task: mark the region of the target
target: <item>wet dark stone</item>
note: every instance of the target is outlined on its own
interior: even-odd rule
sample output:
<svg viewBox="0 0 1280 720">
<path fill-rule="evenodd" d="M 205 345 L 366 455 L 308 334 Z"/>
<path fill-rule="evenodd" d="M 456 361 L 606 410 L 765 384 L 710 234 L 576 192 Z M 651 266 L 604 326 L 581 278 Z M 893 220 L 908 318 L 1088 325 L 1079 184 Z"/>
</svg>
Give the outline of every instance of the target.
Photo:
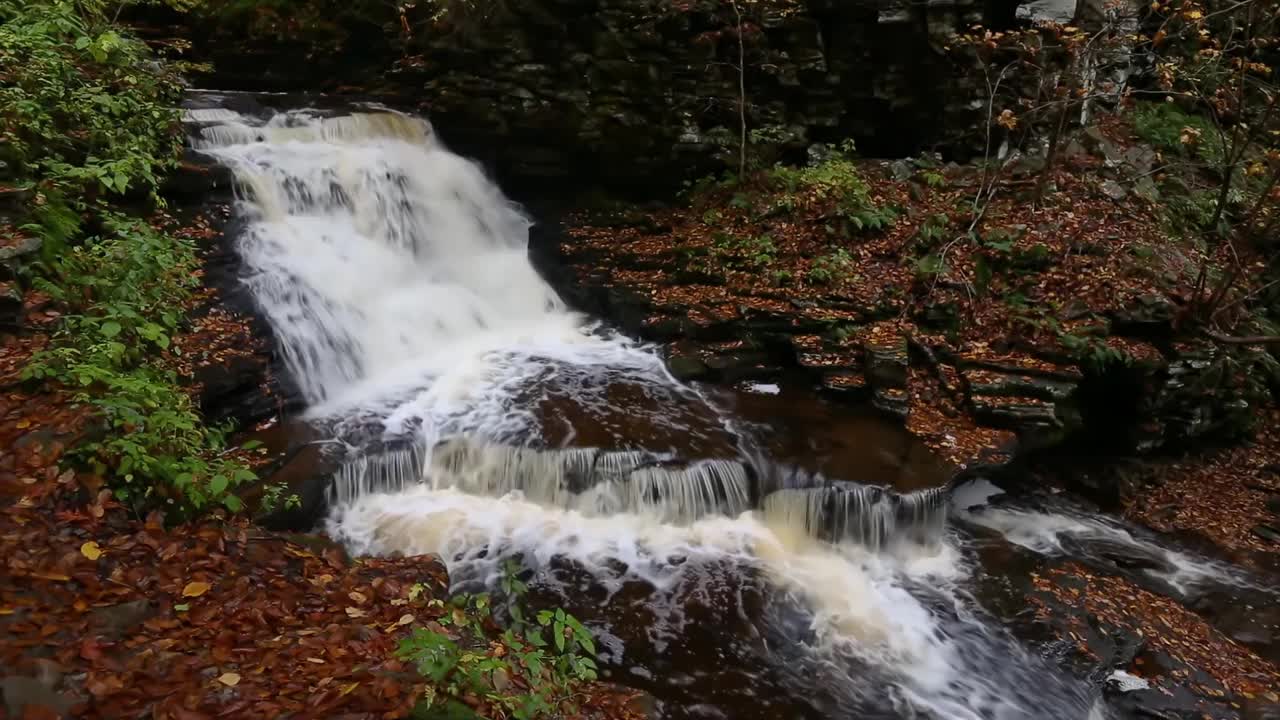
<svg viewBox="0 0 1280 720">
<path fill-rule="evenodd" d="M 25 237 L 12 246 L 0 247 L 0 262 L 6 263 L 25 258 L 33 255 L 40 250 L 43 244 L 43 240 L 38 237 L 33 236 L 29 237 Z"/>
<path fill-rule="evenodd" d="M 24 305 L 23 296 L 15 282 L 0 282 L 0 333 L 15 332 L 22 327 Z"/>
<path fill-rule="evenodd" d="M 206 200 L 217 195 L 227 195 L 233 186 L 233 175 L 230 169 L 210 162 L 207 157 L 188 150 L 181 162 L 166 178 L 161 193 L 166 197 L 180 202 L 188 200 Z"/>
<path fill-rule="evenodd" d="M 47 713 L 51 712 L 53 717 L 71 717 L 69 710 L 79 701 L 75 696 L 57 690 L 63 674 L 62 669 L 50 660 L 39 660 L 38 671 L 34 676 L 11 676 L 0 679 L 0 694 L 3 698 L 4 707 L 8 717 L 14 718 L 27 717 L 50 717 Z"/>
<path fill-rule="evenodd" d="M 126 634 L 135 627 L 150 618 L 156 612 L 149 600 L 144 599 L 133 601 L 94 610 L 92 614 L 92 620 L 95 628 L 106 635 L 119 638 Z"/>
<path fill-rule="evenodd" d="M 705 376 L 710 372 L 707 364 L 695 356 L 678 355 L 670 358 L 667 363 L 671 372 L 677 379 L 684 380 L 697 379 Z"/>
<path fill-rule="evenodd" d="M 1266 502 L 1266 507 L 1272 514 L 1280 515 L 1280 495 L 1269 498 Z"/>
<path fill-rule="evenodd" d="M 906 342 L 898 346 L 876 346 L 868 345 L 864 348 L 866 357 L 867 379 L 875 388 L 905 388 L 907 384 L 908 364 L 908 356 L 906 350 Z"/>
<path fill-rule="evenodd" d="M 984 424 L 995 427 L 1018 429 L 1025 429 L 1037 426 L 1052 426 L 1058 424 L 1053 404 L 1032 401 L 1013 403 L 992 403 L 982 402 L 975 398 L 973 405 L 973 415 Z"/>
<path fill-rule="evenodd" d="M 1074 392 L 1076 384 L 1072 382 L 1016 375 L 1006 375 L 988 383 L 972 382 L 969 391 L 976 396 L 1011 397 L 1026 397 L 1035 398 L 1049 402 L 1064 400 Z"/>
<path fill-rule="evenodd" d="M 1261 524 L 1252 528 L 1252 533 L 1256 536 L 1272 543 L 1280 544 L 1280 531 L 1273 527 Z"/>
<path fill-rule="evenodd" d="M 198 369 L 195 374 L 195 381 L 200 384 L 199 406 L 205 417 L 213 422 L 235 419 L 244 426 L 270 417 L 278 411 L 280 400 L 267 394 L 263 388 L 267 380 L 269 358 L 259 355 L 249 357 L 235 356 L 223 364 L 208 365 Z"/>
</svg>

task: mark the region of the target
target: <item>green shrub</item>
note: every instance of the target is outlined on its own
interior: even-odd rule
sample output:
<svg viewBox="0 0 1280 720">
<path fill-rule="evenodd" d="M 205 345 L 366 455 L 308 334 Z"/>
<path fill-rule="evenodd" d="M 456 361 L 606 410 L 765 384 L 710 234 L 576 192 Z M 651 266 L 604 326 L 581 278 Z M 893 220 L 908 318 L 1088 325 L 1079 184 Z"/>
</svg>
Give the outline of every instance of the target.
<svg viewBox="0 0 1280 720">
<path fill-rule="evenodd" d="M 515 564 L 507 563 L 503 581 L 510 621 L 506 628 L 497 628 L 489 595 L 459 595 L 450 600 L 438 622 L 444 632 L 418 627 L 398 645 L 397 656 L 413 664 L 420 674 L 431 681 L 421 703 L 429 708 L 445 706 L 470 696 L 518 719 L 563 717 L 573 712 L 572 699 L 582 683 L 596 681 L 595 646 L 590 632 L 579 621 L 562 609 L 539 611 L 533 620 L 527 620 L 519 601 L 526 588 L 515 576 Z"/>
<path fill-rule="evenodd" d="M 18 179 L 38 183 L 47 194 L 70 197 L 74 206 L 86 204 L 79 196 L 120 195 L 131 189 L 154 194 L 161 171 L 172 164 L 181 146 L 176 106 L 181 87 L 177 77 L 152 61 L 146 45 L 123 34 L 85 4 L 58 0 L 23 2 L 0 0 L 0 66 L 5 68 L 5 82 L 0 87 L 0 157 Z"/>
<path fill-rule="evenodd" d="M 831 253 L 817 258 L 811 265 L 807 275 L 810 282 L 817 284 L 829 284 L 842 274 L 852 263 L 852 258 L 846 250 L 840 248 Z"/>
<path fill-rule="evenodd" d="M 862 178 L 854 161 L 846 154 L 836 154 L 816 166 L 796 167 L 779 166 L 770 171 L 769 178 L 775 188 L 781 191 L 781 196 L 775 203 L 775 208 L 791 211 L 803 199 L 811 198 L 818 203 L 832 203 L 827 216 L 843 221 L 851 231 L 876 231 L 892 226 L 898 214 L 895 208 L 878 204 L 871 198 L 868 186 Z"/>
<path fill-rule="evenodd" d="M 163 172 L 174 165 L 182 144 L 177 105 L 181 89 L 176 75 L 151 57 L 147 47 L 105 18 L 106 4 L 87 0 L 0 0 L 0 61 L 5 81 L 0 88 L 0 157 L 13 184 L 34 189 L 32 205 L 19 221 L 23 231 L 44 238 L 43 260 L 26 270 L 32 283 L 64 305 L 64 316 L 48 347 L 34 357 L 24 371 L 24 378 L 60 384 L 69 390 L 73 401 L 94 407 L 103 432 L 90 432 L 68 455 L 106 479 L 120 500 L 137 505 L 162 503 L 190 512 L 217 502 L 237 511 L 241 503 L 229 490 L 255 477 L 247 468 L 224 457 L 225 429 L 206 427 L 173 368 L 171 339 L 184 323 L 183 311 L 195 287 L 198 262 L 193 243 L 169 236 L 119 211 L 123 199 L 160 201 L 157 192 Z"/>
<path fill-rule="evenodd" d="M 1225 154 L 1222 143 L 1210 121 L 1201 115 L 1188 113 L 1175 103 L 1163 102 L 1140 102 L 1134 110 L 1134 128 L 1139 137 L 1164 153 L 1191 159 L 1197 159 L 1213 167 L 1222 167 L 1225 163 Z"/>
<path fill-rule="evenodd" d="M 49 348 L 37 354 L 23 372 L 27 379 L 56 380 L 72 390 L 74 401 L 95 406 L 108 431 L 99 438 L 84 441 L 70 452 L 97 473 L 107 476 L 120 500 L 140 504 L 163 502 L 196 511 L 215 501 L 237 511 L 241 502 L 228 491 L 239 483 L 254 479 L 254 475 L 240 464 L 217 457 L 225 447 L 225 432 L 205 425 L 174 371 L 168 369 L 162 359 L 183 319 L 180 309 L 194 287 L 197 258 L 192 244 L 160 233 L 140 221 L 107 212 L 103 236 L 89 238 L 45 263 L 34 283 L 69 309 Z"/>
<path fill-rule="evenodd" d="M 773 263 L 777 253 L 777 248 L 771 236 L 767 234 L 742 238 L 723 231 L 717 231 L 713 236 L 715 254 L 722 260 L 733 266 L 753 268 L 761 268 Z"/>
</svg>

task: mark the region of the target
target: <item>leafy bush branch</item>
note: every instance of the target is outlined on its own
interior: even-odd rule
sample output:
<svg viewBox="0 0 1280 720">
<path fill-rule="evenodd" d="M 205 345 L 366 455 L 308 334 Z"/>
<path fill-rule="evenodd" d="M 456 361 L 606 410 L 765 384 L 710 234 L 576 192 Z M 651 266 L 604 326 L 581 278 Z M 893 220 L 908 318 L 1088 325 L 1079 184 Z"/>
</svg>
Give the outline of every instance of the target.
<svg viewBox="0 0 1280 720">
<path fill-rule="evenodd" d="M 521 720 L 561 717 L 573 712 L 573 699 L 582 684 L 597 680 L 594 642 L 589 630 L 562 609 L 540 611 L 529 620 L 519 601 L 528 588 L 516 577 L 517 565 L 508 561 L 503 581 L 509 622 L 504 629 L 496 623 L 489 595 L 458 595 L 446 603 L 434 601 L 445 613 L 437 620 L 438 629 L 418 627 L 401 642 L 396 655 L 412 664 L 430 683 L 421 702 L 428 709 L 455 706 L 466 700 Z"/>
</svg>

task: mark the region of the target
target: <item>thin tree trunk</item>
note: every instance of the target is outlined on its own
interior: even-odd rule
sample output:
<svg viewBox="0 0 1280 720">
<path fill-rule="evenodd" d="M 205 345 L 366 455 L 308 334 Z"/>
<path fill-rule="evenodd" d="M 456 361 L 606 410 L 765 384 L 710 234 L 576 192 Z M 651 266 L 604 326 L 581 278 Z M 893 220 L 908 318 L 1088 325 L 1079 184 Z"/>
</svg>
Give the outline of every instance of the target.
<svg viewBox="0 0 1280 720">
<path fill-rule="evenodd" d="M 1222 236 L 1226 233 L 1219 233 L 1218 228 L 1224 215 L 1235 171 L 1235 165 L 1233 161 L 1225 168 L 1225 172 L 1218 195 L 1215 210 L 1207 230 L 1211 234 Z"/>
<path fill-rule="evenodd" d="M 1043 201 L 1049 181 L 1052 176 L 1055 167 L 1062 134 L 1063 134 L 1071 103 L 1068 98 L 1060 110 L 1058 120 L 1052 133 L 1046 155 L 1046 163 L 1040 174 L 1035 191 L 1035 205 L 1039 206 Z"/>
<path fill-rule="evenodd" d="M 739 88 L 739 100 L 738 104 L 740 128 L 739 165 L 739 182 L 745 177 L 746 169 L 747 125 L 746 115 L 745 68 L 745 43 L 743 35 L 743 25 L 741 12 L 736 0 L 729 0 L 736 17 L 737 27 Z"/>
</svg>

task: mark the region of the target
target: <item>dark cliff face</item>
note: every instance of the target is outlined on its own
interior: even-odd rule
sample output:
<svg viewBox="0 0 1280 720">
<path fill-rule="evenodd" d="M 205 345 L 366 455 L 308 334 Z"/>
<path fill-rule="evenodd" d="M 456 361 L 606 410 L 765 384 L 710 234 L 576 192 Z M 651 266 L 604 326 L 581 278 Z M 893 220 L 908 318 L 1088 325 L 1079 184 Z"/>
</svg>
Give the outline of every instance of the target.
<svg viewBox="0 0 1280 720">
<path fill-rule="evenodd" d="M 956 29 L 1012 14 L 1013 4 L 965 0 L 919 3 L 861 0 L 794 2 L 740 2 L 744 71 L 739 73 L 739 20 L 729 0 L 674 3 L 664 0 L 535 0 L 492 7 L 482 15 L 447 17 L 416 42 L 421 49 L 422 104 L 444 136 L 464 151 L 477 152 L 503 175 L 517 179 L 584 177 L 619 189 L 674 185 L 681 179 L 735 165 L 740 133 L 739 103 L 745 89 L 747 129 L 775 153 L 800 153 L 809 143 L 853 138 L 865 154 L 896 154 L 947 141 L 954 130 L 970 130 L 976 120 L 974 79 L 956 67 L 943 49 Z"/>
<path fill-rule="evenodd" d="M 509 184 L 559 182 L 652 194 L 677 188 L 681 180 L 736 166 L 741 133 L 740 100 L 745 94 L 746 125 L 763 160 L 802 156 L 809 144 L 853 138 L 864 155 L 899 155 L 930 147 L 948 146 L 980 124 L 981 75 L 947 52 L 956 31 L 977 23 L 1010 23 L 1017 0 L 737 0 L 709 0 L 475 0 L 471 2 L 422 2 L 399 13 L 393 4 L 363 0 L 310 0 L 286 16 L 263 10 L 224 9 L 214 0 L 194 16 L 179 17 L 148 9 L 144 24 L 183 31 L 193 42 L 192 59 L 213 61 L 213 74 L 195 80 L 200 86 L 252 90 L 322 91 L 384 95 L 427 113 L 453 147 L 483 160 Z"/>
</svg>

